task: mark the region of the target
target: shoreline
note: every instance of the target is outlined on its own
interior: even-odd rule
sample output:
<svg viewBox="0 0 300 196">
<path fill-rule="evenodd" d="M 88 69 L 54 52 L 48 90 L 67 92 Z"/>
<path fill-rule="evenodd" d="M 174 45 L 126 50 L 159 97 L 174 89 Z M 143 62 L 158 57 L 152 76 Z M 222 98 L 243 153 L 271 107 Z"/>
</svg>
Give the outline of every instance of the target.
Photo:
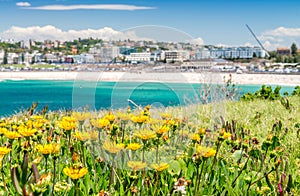
<svg viewBox="0 0 300 196">
<path fill-rule="evenodd" d="M 215 83 L 220 84 L 227 80 L 232 76 L 232 82 L 236 84 L 247 85 L 271 85 L 294 86 L 300 85 L 300 75 L 274 74 L 249 74 L 245 73 L 241 74 L 231 73 L 214 73 L 206 72 L 202 73 L 190 72 L 169 72 L 171 73 L 161 72 L 155 73 L 153 72 L 149 73 L 143 72 L 139 73 L 121 72 L 0 72 L 0 80 L 62 80 L 85 81 L 94 81 L 117 82 L 158 82 L 181 83 Z"/>
</svg>

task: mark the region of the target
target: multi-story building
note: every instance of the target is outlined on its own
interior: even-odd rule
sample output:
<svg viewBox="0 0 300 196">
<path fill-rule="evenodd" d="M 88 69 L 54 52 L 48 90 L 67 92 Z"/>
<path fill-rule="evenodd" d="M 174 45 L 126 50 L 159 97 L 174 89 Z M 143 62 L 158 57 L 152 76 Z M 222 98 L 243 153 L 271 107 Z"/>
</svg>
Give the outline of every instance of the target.
<svg viewBox="0 0 300 196">
<path fill-rule="evenodd" d="M 15 53 L 8 53 L 7 56 L 7 64 L 17 64 L 19 60 L 19 55 Z"/>
<path fill-rule="evenodd" d="M 210 51 L 210 58 L 216 59 L 217 58 L 235 59 L 239 58 L 244 59 L 250 59 L 254 57 L 254 56 L 264 58 L 266 54 L 264 50 L 258 47 L 223 47 L 219 48 L 211 48 Z"/>
<path fill-rule="evenodd" d="M 126 55 L 125 58 L 126 61 L 129 62 L 135 63 L 142 62 L 150 62 L 151 58 L 151 53 L 149 52 L 142 52 L 140 53 L 131 53 L 130 55 Z"/>
<path fill-rule="evenodd" d="M 291 53 L 290 49 L 288 48 L 277 48 L 276 52 L 278 56 L 279 55 L 284 55 L 282 56 L 286 55 L 290 55 Z"/>
<path fill-rule="evenodd" d="M 164 59 L 167 63 L 174 62 L 182 62 L 187 60 L 190 59 L 190 55 L 188 51 L 182 50 L 170 50 L 168 51 L 163 51 L 162 54 L 162 59 Z"/>
<path fill-rule="evenodd" d="M 193 59 L 198 60 L 205 59 L 209 59 L 210 57 L 210 53 L 209 49 L 205 48 L 198 48 L 195 52 L 194 57 L 193 55 Z"/>
<path fill-rule="evenodd" d="M 119 47 L 115 46 L 105 46 L 100 49 L 100 57 L 102 62 L 110 62 L 121 54 L 120 53 Z"/>
<path fill-rule="evenodd" d="M 4 62 L 5 51 L 4 50 L 0 50 L 0 64 L 3 64 Z"/>
</svg>

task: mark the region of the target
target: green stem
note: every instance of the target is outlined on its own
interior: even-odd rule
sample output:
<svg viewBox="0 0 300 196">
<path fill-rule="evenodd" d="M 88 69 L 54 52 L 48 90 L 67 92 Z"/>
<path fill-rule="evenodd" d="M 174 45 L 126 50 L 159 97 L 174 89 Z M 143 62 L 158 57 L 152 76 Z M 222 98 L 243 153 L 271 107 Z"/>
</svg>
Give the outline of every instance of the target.
<svg viewBox="0 0 300 196">
<path fill-rule="evenodd" d="M 197 190 L 199 191 L 201 186 L 200 185 L 203 171 L 205 163 L 206 163 L 206 160 L 203 160 L 200 173 L 198 180 L 197 186 L 198 186 Z"/>
<path fill-rule="evenodd" d="M 157 139 L 156 153 L 156 162 L 158 165 L 158 159 L 159 145 L 159 139 Z"/>
<path fill-rule="evenodd" d="M 78 187 L 79 183 L 79 180 L 75 180 L 75 189 L 74 196 L 79 196 L 80 195 L 79 192 L 79 185 Z"/>
<path fill-rule="evenodd" d="M 56 177 L 56 158 L 54 158 L 53 161 L 53 168 L 54 166 L 53 171 L 53 183 L 51 196 L 52 194 L 53 196 L 55 183 L 56 179 L 55 181 Z"/>
<path fill-rule="evenodd" d="M 232 183 L 232 188 L 234 186 L 236 181 L 242 173 L 246 168 L 249 160 L 250 158 L 250 157 L 249 155 L 245 163 L 245 164 L 242 169 L 241 169 L 236 177 Z"/>
<path fill-rule="evenodd" d="M 196 177 L 194 189 L 194 195 L 196 195 L 198 186 L 197 185 L 198 180 L 199 176 L 199 166 L 197 163 L 196 168 Z"/>
<path fill-rule="evenodd" d="M 46 161 L 45 159 L 45 166 L 47 172 L 48 169 L 48 160 L 47 162 L 48 158 L 48 155 L 45 156 Z"/>
<path fill-rule="evenodd" d="M 4 157 L 3 156 L 2 163 L 2 167 L 1 171 L 2 175 L 2 179 L 5 191 L 8 191 L 6 184 L 6 183 L 5 179 L 4 174 L 3 162 L 5 161 L 3 161 Z"/>
</svg>

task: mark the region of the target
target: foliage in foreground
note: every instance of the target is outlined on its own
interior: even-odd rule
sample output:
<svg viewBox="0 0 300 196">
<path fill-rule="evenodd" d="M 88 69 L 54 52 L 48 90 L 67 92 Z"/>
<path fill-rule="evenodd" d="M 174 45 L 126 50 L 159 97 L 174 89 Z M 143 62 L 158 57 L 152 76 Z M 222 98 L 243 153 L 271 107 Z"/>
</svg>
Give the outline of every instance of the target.
<svg viewBox="0 0 300 196">
<path fill-rule="evenodd" d="M 34 105 L 28 112 L 1 119 L 0 125 L 1 141 L 0 156 L 2 160 L 1 171 L 1 195 L 131 195 L 267 195 L 300 194 L 300 146 L 299 97 L 289 97 L 291 106 L 288 110 L 278 101 L 262 100 L 231 102 L 226 105 L 226 113 L 216 121 L 211 121 L 214 109 L 214 104 L 194 106 L 190 108 L 171 108 L 166 111 L 153 110 L 148 106 L 141 110 L 133 111 L 129 108 L 125 111 L 101 111 L 97 113 L 79 112 L 58 112 L 34 114 Z M 184 109 L 190 112 L 184 113 Z"/>
</svg>

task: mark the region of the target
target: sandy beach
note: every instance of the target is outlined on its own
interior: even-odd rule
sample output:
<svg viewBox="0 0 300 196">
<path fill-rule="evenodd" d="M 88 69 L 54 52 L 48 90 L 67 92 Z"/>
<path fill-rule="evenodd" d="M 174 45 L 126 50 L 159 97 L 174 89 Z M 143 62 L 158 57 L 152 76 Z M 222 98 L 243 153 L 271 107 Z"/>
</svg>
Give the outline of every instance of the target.
<svg viewBox="0 0 300 196">
<path fill-rule="evenodd" d="M 229 80 L 229 73 L 186 73 L 139 73 L 117 72 L 0 72 L 0 80 L 73 80 L 102 81 L 111 81 L 148 82 L 152 81 L 161 82 L 166 82 L 189 83 L 220 83 L 224 82 L 224 77 Z M 251 84 L 256 85 L 260 84 L 273 85 L 284 85 L 293 86 L 300 85 L 300 75 L 271 74 L 238 74 L 232 73 L 232 81 L 237 84 Z"/>
</svg>

